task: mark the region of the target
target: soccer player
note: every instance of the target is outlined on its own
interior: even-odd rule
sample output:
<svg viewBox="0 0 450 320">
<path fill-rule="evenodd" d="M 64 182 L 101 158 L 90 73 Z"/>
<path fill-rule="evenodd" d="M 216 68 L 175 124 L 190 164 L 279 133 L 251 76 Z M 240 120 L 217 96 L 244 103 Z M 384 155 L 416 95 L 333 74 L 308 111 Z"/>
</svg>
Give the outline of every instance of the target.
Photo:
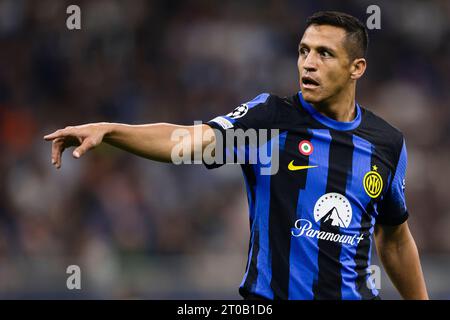
<svg viewBox="0 0 450 320">
<path fill-rule="evenodd" d="M 364 25 L 357 19 L 347 14 L 336 12 L 319 12 L 307 19 L 307 26 L 299 45 L 298 67 L 301 91 L 290 97 L 283 98 L 269 94 L 262 94 L 226 115 L 217 117 L 205 124 L 193 126 L 180 126 L 164 123 L 137 125 L 96 123 L 64 128 L 44 137 L 52 142 L 52 162 L 58 169 L 61 165 L 61 154 L 67 147 L 76 146 L 72 156 L 78 158 L 91 149 L 104 142 L 152 160 L 172 162 L 171 153 L 177 142 L 170 138 L 176 129 L 184 129 L 187 137 L 194 136 L 194 131 L 200 129 L 213 139 L 187 139 L 192 155 L 196 149 L 203 150 L 213 143 L 216 152 L 225 148 L 224 139 L 218 139 L 218 135 L 225 136 L 229 131 L 257 129 L 279 129 L 279 135 L 265 144 L 252 149 L 261 152 L 264 148 L 273 150 L 271 155 L 278 154 L 278 159 L 273 159 L 269 166 L 278 160 L 278 171 L 271 175 L 262 175 L 260 162 L 241 164 L 247 188 L 251 234 L 247 266 L 239 292 L 246 299 L 379 299 L 378 291 L 369 280 L 371 251 L 374 245 L 389 277 L 404 299 L 428 299 L 417 248 L 407 224 L 408 212 L 404 196 L 407 159 L 405 140 L 401 132 L 373 113 L 355 102 L 356 82 L 365 72 L 368 35 Z M 208 168 L 218 167 L 221 163 L 216 163 Z"/>
</svg>

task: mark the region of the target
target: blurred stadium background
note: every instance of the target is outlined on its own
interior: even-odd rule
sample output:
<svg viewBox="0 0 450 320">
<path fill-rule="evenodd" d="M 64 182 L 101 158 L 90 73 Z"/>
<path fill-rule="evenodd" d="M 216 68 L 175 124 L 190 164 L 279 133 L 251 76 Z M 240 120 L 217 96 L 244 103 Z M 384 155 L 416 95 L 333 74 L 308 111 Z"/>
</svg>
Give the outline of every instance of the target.
<svg viewBox="0 0 450 320">
<path fill-rule="evenodd" d="M 450 299 L 450 37 L 450 2 L 446 1 L 249 1 L 120 1 L 0 0 L 0 298 L 63 298 L 228 299 L 239 298 L 237 291 L 245 268 L 248 238 L 247 203 L 239 167 L 230 165 L 210 172 L 200 165 L 182 166 L 153 163 L 104 145 L 77 162 L 66 151 L 61 171 L 56 171 L 50 164 L 50 144 L 41 140 L 44 134 L 68 125 L 101 121 L 133 123 L 170 122 L 190 125 L 195 120 L 207 120 L 224 113 L 262 92 L 270 92 L 283 96 L 297 92 L 297 47 L 306 17 L 316 11 L 334 9 L 348 12 L 366 20 L 367 5 L 376 4 L 381 8 L 381 30 L 371 31 L 367 74 L 358 86 L 358 101 L 405 132 L 409 154 L 407 199 L 411 217 L 409 222 L 418 245 L 431 298 Z M 82 31 L 69 31 L 66 27 L 66 9 L 69 4 L 79 4 L 82 12 Z M 66 287 L 66 268 L 74 263 L 82 269 L 82 291 L 69 291 Z M 383 273 L 382 298 L 400 298 Z"/>
</svg>

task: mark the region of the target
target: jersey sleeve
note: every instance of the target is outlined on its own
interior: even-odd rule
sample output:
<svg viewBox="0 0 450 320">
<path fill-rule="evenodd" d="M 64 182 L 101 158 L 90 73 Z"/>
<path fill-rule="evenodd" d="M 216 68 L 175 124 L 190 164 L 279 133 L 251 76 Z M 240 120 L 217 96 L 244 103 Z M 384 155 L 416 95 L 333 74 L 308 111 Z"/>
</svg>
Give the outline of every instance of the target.
<svg viewBox="0 0 450 320">
<path fill-rule="evenodd" d="M 405 140 L 403 138 L 403 142 L 397 166 L 390 186 L 385 196 L 379 205 L 378 208 L 379 213 L 377 219 L 377 223 L 385 225 L 392 225 L 392 226 L 401 224 L 406 221 L 409 215 L 406 204 L 405 191 L 406 184 L 405 184 L 407 164 L 407 152 Z"/>
<path fill-rule="evenodd" d="M 246 157 L 249 149 L 253 147 L 250 143 L 248 138 L 255 134 L 258 140 L 258 135 L 261 129 L 270 129 L 275 121 L 276 113 L 275 103 L 272 96 L 268 93 L 264 93 L 259 95 L 252 100 L 242 104 L 237 107 L 231 112 L 225 115 L 218 116 L 206 123 L 214 129 L 216 140 L 216 153 L 220 151 L 220 155 L 215 157 L 215 161 L 211 163 L 204 162 L 205 166 L 209 169 L 220 167 L 225 163 L 234 163 L 238 162 L 236 158 L 240 156 Z M 229 139 L 230 136 L 236 136 L 240 134 L 245 135 L 247 139 L 244 139 L 240 142 L 235 139 Z M 230 161 L 231 157 L 235 161 Z"/>
</svg>

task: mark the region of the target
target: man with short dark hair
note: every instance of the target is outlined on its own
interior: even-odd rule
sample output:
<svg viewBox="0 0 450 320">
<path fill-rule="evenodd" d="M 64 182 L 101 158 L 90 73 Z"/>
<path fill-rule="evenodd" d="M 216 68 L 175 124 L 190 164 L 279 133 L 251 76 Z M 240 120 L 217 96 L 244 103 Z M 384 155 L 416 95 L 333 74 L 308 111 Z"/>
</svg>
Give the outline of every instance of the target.
<svg viewBox="0 0 450 320">
<path fill-rule="evenodd" d="M 221 138 L 229 132 L 278 129 L 280 134 L 261 145 L 244 144 L 244 152 L 269 150 L 272 157 L 269 167 L 277 161 L 278 171 L 271 175 L 261 174 L 262 162 L 243 163 L 242 168 L 247 188 L 251 234 L 247 267 L 239 292 L 248 299 L 379 299 L 378 291 L 370 281 L 370 261 L 373 233 L 378 254 L 390 278 L 402 296 L 407 299 L 428 299 L 417 249 L 406 222 L 408 215 L 404 193 L 407 158 L 405 140 L 401 132 L 368 110 L 358 105 L 355 100 L 356 82 L 365 73 L 368 38 L 364 25 L 357 19 L 347 14 L 336 12 L 319 12 L 310 17 L 299 45 L 298 67 L 301 91 L 290 97 L 281 98 L 270 94 L 262 94 L 226 115 L 217 117 L 205 124 L 194 126 L 178 126 L 164 123 L 135 126 L 121 124 L 97 123 L 65 128 L 46 136 L 45 140 L 53 140 L 52 163 L 59 169 L 63 150 L 71 146 L 76 146 L 73 156 L 78 158 L 87 151 L 104 142 L 153 160 L 172 162 L 176 141 L 171 139 L 172 133 L 178 129 L 184 130 L 190 156 L 196 149 L 204 150 L 213 143 L 216 151 L 226 151 L 226 142 Z M 196 130 L 201 130 L 212 139 L 190 139 Z M 222 163 L 207 164 L 208 168 L 219 167 Z"/>
</svg>

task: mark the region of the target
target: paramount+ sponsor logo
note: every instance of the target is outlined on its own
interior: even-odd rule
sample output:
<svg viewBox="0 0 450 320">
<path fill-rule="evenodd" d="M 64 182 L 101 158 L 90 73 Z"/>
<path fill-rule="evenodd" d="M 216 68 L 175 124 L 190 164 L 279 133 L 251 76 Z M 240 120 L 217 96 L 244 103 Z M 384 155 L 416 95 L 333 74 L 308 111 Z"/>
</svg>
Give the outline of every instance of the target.
<svg viewBox="0 0 450 320">
<path fill-rule="evenodd" d="M 358 244 L 363 239 L 362 235 L 355 234 L 353 235 L 330 232 L 313 228 L 319 221 L 321 225 L 326 224 L 335 227 L 344 228 L 348 228 L 352 219 L 352 209 L 349 201 L 344 195 L 337 193 L 327 193 L 320 197 L 317 201 L 314 207 L 314 216 L 315 224 L 307 219 L 297 219 L 292 229 L 291 234 L 294 237 L 299 237 L 306 236 L 306 237 L 352 245 Z"/>
</svg>

